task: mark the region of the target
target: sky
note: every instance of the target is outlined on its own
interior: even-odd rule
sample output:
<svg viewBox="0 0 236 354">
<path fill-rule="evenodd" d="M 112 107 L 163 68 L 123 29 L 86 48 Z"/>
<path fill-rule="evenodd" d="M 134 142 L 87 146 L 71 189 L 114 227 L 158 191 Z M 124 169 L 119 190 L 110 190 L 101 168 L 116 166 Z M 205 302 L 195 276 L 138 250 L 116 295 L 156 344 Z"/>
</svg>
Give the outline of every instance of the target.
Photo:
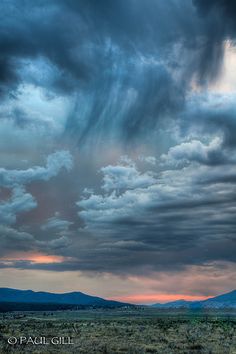
<svg viewBox="0 0 236 354">
<path fill-rule="evenodd" d="M 107 298 L 136 303 L 164 302 L 183 298 L 188 300 L 205 299 L 234 289 L 236 281 L 236 166 L 236 4 L 234 0 L 99 0 L 41 0 L 33 2 L 29 0 L 2 0 L 0 6 L 0 283 L 2 287 L 58 292 L 80 291 Z"/>
</svg>

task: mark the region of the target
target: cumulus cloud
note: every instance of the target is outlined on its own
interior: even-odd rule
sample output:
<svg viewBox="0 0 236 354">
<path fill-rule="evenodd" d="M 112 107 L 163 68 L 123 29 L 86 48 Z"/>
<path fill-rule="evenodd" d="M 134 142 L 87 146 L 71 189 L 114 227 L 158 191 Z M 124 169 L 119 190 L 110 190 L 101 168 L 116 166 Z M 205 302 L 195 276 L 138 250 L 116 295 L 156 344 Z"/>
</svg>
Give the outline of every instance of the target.
<svg viewBox="0 0 236 354">
<path fill-rule="evenodd" d="M 73 224 L 73 222 L 70 222 L 66 220 L 60 219 L 59 217 L 55 216 L 50 218 L 49 218 L 46 223 L 41 226 L 41 228 L 43 231 L 55 229 L 53 230 L 68 230 L 69 226 Z"/>
<path fill-rule="evenodd" d="M 0 226 L 0 232 L 1 238 L 6 238 L 7 240 L 7 242 L 13 241 L 29 241 L 33 240 L 33 236 L 26 232 L 18 231 L 17 230 L 7 226 L 1 225 Z"/>
<path fill-rule="evenodd" d="M 169 149 L 168 154 L 163 154 L 161 157 L 162 162 L 165 163 L 175 165 L 181 163 L 187 163 L 196 162 L 200 164 L 209 165 L 215 165 L 226 164 L 235 161 L 236 156 L 228 153 L 224 150 L 222 141 L 219 137 L 215 137 L 209 144 L 205 144 L 198 140 L 192 140 L 188 142 L 184 142 Z"/>
<path fill-rule="evenodd" d="M 154 165 L 156 164 L 156 157 L 152 156 L 141 156 L 140 155 L 139 160 L 145 162 L 149 164 Z"/>
<path fill-rule="evenodd" d="M 126 166 L 124 165 L 110 165 L 105 167 L 100 170 L 103 174 L 103 183 L 102 188 L 108 192 L 112 190 L 116 190 L 133 189 L 138 188 L 147 187 L 153 184 L 155 180 L 152 172 L 141 173 L 136 169 L 135 165 Z"/>
<path fill-rule="evenodd" d="M 46 167 L 38 167 L 30 168 L 26 170 L 8 170 L 4 168 L 0 168 L 0 186 L 10 188 L 12 189 L 12 195 L 10 199 L 4 202 L 0 202 L 0 222 L 2 223 L 13 224 L 16 220 L 16 215 L 23 212 L 26 212 L 36 207 L 37 207 L 37 202 L 33 196 L 25 190 L 25 185 L 30 183 L 34 181 L 47 181 L 58 174 L 63 167 L 69 171 L 72 167 L 72 157 L 68 151 L 60 151 L 48 156 L 47 161 Z"/>
<path fill-rule="evenodd" d="M 55 254 L 59 252 L 68 248 L 71 244 L 71 240 L 66 236 L 54 237 L 55 238 L 50 237 L 46 240 L 42 240 L 38 239 L 33 235 L 27 231 L 20 230 L 16 228 L 11 227 L 7 225 L 0 224 L 0 257 L 6 261 L 11 262 L 11 266 L 14 266 L 14 259 L 23 259 L 19 262 L 21 262 L 27 254 L 23 254 L 28 251 L 28 257 L 32 256 L 32 259 L 34 259 L 34 253 L 39 254 L 45 253 L 46 254 L 50 253 Z M 9 263 L 6 264 L 9 265 Z"/>
<path fill-rule="evenodd" d="M 31 194 L 26 192 L 24 188 L 20 186 L 15 186 L 12 191 L 12 195 L 9 201 L 3 202 L 0 203 L 0 222 L 4 224 L 14 224 L 16 220 L 16 215 L 20 213 L 29 211 L 37 206 L 37 202 Z"/>
<path fill-rule="evenodd" d="M 32 182 L 38 180 L 48 181 L 51 178 L 57 175 L 62 168 L 69 170 L 72 168 L 72 159 L 71 154 L 67 151 L 58 151 L 48 156 L 47 160 L 46 167 L 38 167 L 30 168 L 26 170 L 7 170 L 4 168 L 0 168 L 0 186 L 7 187 L 11 187 L 15 185 L 24 185 Z"/>
<path fill-rule="evenodd" d="M 234 201 L 235 185 L 222 182 L 218 182 L 223 172 L 225 178 L 230 171 L 223 171 L 219 166 L 211 167 L 203 162 L 196 170 L 194 163 L 175 169 L 165 170 L 152 177 L 151 183 L 145 185 L 139 184 L 133 186 L 130 180 L 126 187 L 118 195 L 116 192 L 117 184 L 112 184 L 108 194 L 93 194 L 82 199 L 77 204 L 80 208 L 79 214 L 85 223 L 85 231 L 93 234 L 96 240 L 93 255 L 93 262 L 97 269 L 111 268 L 121 272 L 129 271 L 134 272 L 143 269 L 157 269 L 183 267 L 193 264 L 200 264 L 213 261 L 233 261 L 234 237 L 235 224 L 233 215 L 235 208 Z M 110 177 L 110 169 L 103 168 L 104 178 Z M 134 184 L 139 173 L 136 169 L 136 174 L 132 175 Z M 129 166 L 122 166 L 122 170 L 126 169 L 129 174 Z M 129 257 L 129 261 L 125 261 L 124 257 Z M 84 262 L 83 268 L 86 268 L 86 259 Z M 105 255 L 109 249 L 109 257 Z M 103 262 L 100 258 L 105 257 Z M 89 263 L 88 268 L 93 266 Z"/>
<path fill-rule="evenodd" d="M 35 242 L 35 247 L 39 250 L 49 252 L 55 252 L 59 251 L 64 250 L 70 245 L 71 245 L 71 240 L 66 236 L 60 236 L 62 237 L 53 238 L 55 239 L 45 241 L 37 240 Z"/>
<path fill-rule="evenodd" d="M 35 241 L 34 237 L 29 232 L 17 230 L 17 229 L 4 225 L 0 224 L 0 256 L 2 257 L 9 253 L 16 252 L 32 250 L 34 245 Z"/>
<path fill-rule="evenodd" d="M 68 237 L 64 236 L 61 237 L 57 239 L 51 240 L 48 244 L 49 248 L 55 249 L 59 249 L 68 247 L 71 243 L 70 239 Z"/>
</svg>

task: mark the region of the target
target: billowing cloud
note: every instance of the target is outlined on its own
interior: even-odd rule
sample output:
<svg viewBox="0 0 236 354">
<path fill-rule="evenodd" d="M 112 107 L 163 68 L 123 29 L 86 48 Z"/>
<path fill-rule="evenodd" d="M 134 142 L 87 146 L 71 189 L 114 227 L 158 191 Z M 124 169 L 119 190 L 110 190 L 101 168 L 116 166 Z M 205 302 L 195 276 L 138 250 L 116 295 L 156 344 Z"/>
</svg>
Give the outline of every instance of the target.
<svg viewBox="0 0 236 354">
<path fill-rule="evenodd" d="M 11 187 L 17 185 L 24 185 L 32 182 L 36 180 L 40 180 L 47 181 L 51 178 L 57 175 L 63 167 L 69 171 L 72 167 L 72 159 L 71 154 L 67 151 L 60 151 L 52 154 L 48 156 L 47 160 L 46 167 L 36 167 L 28 169 L 24 171 L 18 170 L 7 170 L 4 168 L 0 168 L 0 186 L 7 187 Z"/>
<path fill-rule="evenodd" d="M 188 142 L 184 142 L 179 145 L 170 148 L 168 154 L 164 154 L 160 157 L 163 163 L 172 164 L 187 163 L 196 162 L 201 164 L 210 165 L 225 164 L 236 161 L 236 156 L 234 152 L 232 152 L 229 155 L 224 149 L 221 139 L 218 136 L 211 141 L 207 144 L 202 143 L 200 140 L 192 140 Z"/>
<path fill-rule="evenodd" d="M 134 164 L 132 164 L 127 166 L 123 165 L 110 165 L 102 168 L 101 171 L 104 175 L 102 188 L 108 192 L 112 190 L 137 189 L 136 188 L 148 187 L 153 184 L 155 180 L 151 172 L 143 173 L 138 172 Z"/>
<path fill-rule="evenodd" d="M 149 184 L 144 185 L 136 183 L 139 172 L 133 173 L 133 181 L 128 180 L 126 187 L 120 188 L 119 184 L 113 183 L 107 194 L 92 194 L 77 203 L 80 208 L 79 214 L 85 222 L 85 230 L 92 233 L 96 236 L 97 246 L 93 251 L 93 265 L 97 260 L 96 269 L 105 267 L 109 268 L 114 267 L 120 271 L 129 272 L 134 266 L 135 271 L 139 272 L 141 268 L 160 269 L 164 267 L 173 268 L 214 261 L 233 261 L 234 238 L 235 224 L 233 215 L 235 208 L 234 201 L 235 185 L 223 182 L 219 183 L 219 179 L 222 175 L 222 170 L 218 165 L 214 167 L 206 165 L 204 159 L 196 158 L 190 148 L 189 153 L 191 160 L 190 165 L 174 169 L 160 171 L 155 178 L 150 172 L 143 175 L 152 176 Z M 130 166 L 113 166 L 113 172 L 127 169 L 126 173 L 129 174 Z M 103 168 L 104 181 L 110 178 L 111 168 Z M 225 179 L 230 172 L 230 167 L 228 171 L 223 172 Z M 101 265 L 101 255 L 104 260 Z M 197 168 L 194 161 L 198 161 Z M 106 251 L 110 250 L 106 258 Z M 129 261 L 124 259 L 129 256 Z M 172 154 L 172 148 L 168 154 Z M 202 152 L 200 148 L 200 157 Z"/>
<path fill-rule="evenodd" d="M 34 181 L 47 181 L 58 174 L 63 167 L 69 170 L 72 168 L 72 158 L 69 152 L 65 151 L 60 151 L 48 156 L 47 161 L 46 167 L 38 167 L 30 168 L 26 170 L 8 170 L 4 168 L 0 168 L 0 186 L 3 187 L 12 189 L 12 195 L 10 199 L 4 202 L 0 203 L 0 222 L 10 224 L 14 223 L 16 220 L 16 214 L 24 212 L 29 211 L 37 206 L 37 202 L 31 194 L 26 191 L 24 186 L 33 182 Z"/>
<path fill-rule="evenodd" d="M 66 220 L 60 219 L 59 217 L 55 216 L 50 218 L 49 218 L 46 223 L 41 226 L 41 229 L 44 231 L 53 229 L 60 230 L 67 230 L 72 223 L 73 225 L 73 223 Z"/>
<path fill-rule="evenodd" d="M 8 201 L 0 203 L 0 222 L 4 224 L 14 224 L 16 220 L 16 215 L 19 213 L 26 212 L 36 207 L 37 206 L 37 202 L 36 201 L 31 194 L 27 193 L 23 187 L 19 186 L 13 188 L 12 193 L 12 197 Z"/>
</svg>

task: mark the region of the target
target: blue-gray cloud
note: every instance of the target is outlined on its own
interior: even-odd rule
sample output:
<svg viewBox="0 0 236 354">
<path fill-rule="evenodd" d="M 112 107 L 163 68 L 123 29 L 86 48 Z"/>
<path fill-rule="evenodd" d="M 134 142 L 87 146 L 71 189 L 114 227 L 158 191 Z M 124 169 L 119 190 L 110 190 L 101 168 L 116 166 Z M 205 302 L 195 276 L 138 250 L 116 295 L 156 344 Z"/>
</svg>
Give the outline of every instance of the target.
<svg viewBox="0 0 236 354">
<path fill-rule="evenodd" d="M 164 164 L 171 165 L 188 164 L 194 161 L 201 164 L 210 165 L 218 165 L 232 163 L 236 161 L 236 155 L 234 151 L 230 151 L 223 146 L 223 141 L 219 137 L 215 137 L 213 140 L 208 143 L 204 144 L 199 140 L 193 140 L 182 143 L 176 146 L 170 148 L 167 154 L 164 154 L 160 157 Z"/>
<path fill-rule="evenodd" d="M 26 170 L 8 170 L 4 168 L 0 168 L 0 186 L 5 187 L 13 187 L 16 185 L 24 185 L 32 182 L 38 180 L 48 181 L 51 178 L 57 175 L 62 168 L 69 170 L 71 169 L 73 164 L 71 154 L 67 151 L 61 151 L 53 153 L 47 159 L 46 167 L 38 167 L 30 168 Z"/>
<path fill-rule="evenodd" d="M 123 165 L 103 168 L 104 180 L 117 180 L 121 170 L 126 169 L 126 174 L 131 178 L 122 181 L 122 188 L 117 183 L 109 184 L 109 193 L 101 194 L 91 194 L 77 203 L 80 208 L 79 215 L 85 222 L 85 231 L 93 234 L 96 240 L 94 250 L 84 254 L 88 257 L 92 252 L 93 262 L 88 262 L 88 269 L 94 267 L 103 271 L 110 268 L 119 272 L 138 272 L 144 269 L 162 270 L 164 266 L 168 269 L 216 261 L 234 261 L 235 243 L 235 223 L 234 219 L 235 201 L 235 183 L 229 184 L 223 181 L 219 182 L 222 175 L 226 178 L 232 174 L 234 162 L 229 163 L 227 170 L 222 170 L 221 165 L 213 166 L 197 156 L 190 150 L 189 156 L 191 162 L 186 166 L 160 171 L 154 175 L 148 171 L 141 175 L 151 180 L 149 184 L 138 184 L 136 175 L 140 175 L 138 170 L 130 176 L 130 166 Z M 82 267 L 86 269 L 86 258 Z"/>
<path fill-rule="evenodd" d="M 142 2 L 138 1 L 121 1 L 117 3 L 106 0 L 97 3 L 93 0 L 85 1 L 57 1 L 34 3 L 27 1 L 19 1 L 12 0 L 1 4 L 2 19 L 0 29 L 0 47 L 1 51 L 0 74 L 0 92 L 3 97 L 10 96 L 14 102 L 20 94 L 22 85 L 29 84 L 42 88 L 48 99 L 56 95 L 70 96 L 72 109 L 68 114 L 65 130 L 66 135 L 72 138 L 82 146 L 87 142 L 101 141 L 106 136 L 127 142 L 136 141 L 141 136 L 149 137 L 151 132 L 155 133 L 156 129 L 162 127 L 169 118 L 175 119 L 185 106 L 186 94 L 190 87 L 191 79 L 195 77 L 200 84 L 204 84 L 218 75 L 219 67 L 223 57 L 225 38 L 234 38 L 232 16 L 235 5 L 226 2 L 214 1 L 204 3 L 200 1 L 175 0 Z M 14 121 L 22 127 L 31 121 L 22 109 L 14 112 Z M 222 7 L 224 17 L 218 16 Z M 227 15 L 230 21 L 224 20 Z"/>
<path fill-rule="evenodd" d="M 66 220 L 60 219 L 59 217 L 55 216 L 50 218 L 41 226 L 41 228 L 43 231 L 52 230 L 57 230 L 61 231 L 66 230 L 70 227 L 69 226 L 73 224 L 73 222 L 70 222 Z"/>
<path fill-rule="evenodd" d="M 69 170 L 72 168 L 72 159 L 71 154 L 67 151 L 59 151 L 61 152 L 56 152 L 48 156 L 47 160 L 46 167 L 38 167 L 31 168 L 24 170 L 8 170 L 4 168 L 0 168 L 0 186 L 6 188 L 12 189 L 12 195 L 10 199 L 4 202 L 0 203 L 0 222 L 2 223 L 13 224 L 16 220 L 17 214 L 31 210 L 37 206 L 37 202 L 33 196 L 25 190 L 25 185 L 32 183 L 34 181 L 47 181 L 53 177 L 57 175 L 62 168 Z"/>
</svg>

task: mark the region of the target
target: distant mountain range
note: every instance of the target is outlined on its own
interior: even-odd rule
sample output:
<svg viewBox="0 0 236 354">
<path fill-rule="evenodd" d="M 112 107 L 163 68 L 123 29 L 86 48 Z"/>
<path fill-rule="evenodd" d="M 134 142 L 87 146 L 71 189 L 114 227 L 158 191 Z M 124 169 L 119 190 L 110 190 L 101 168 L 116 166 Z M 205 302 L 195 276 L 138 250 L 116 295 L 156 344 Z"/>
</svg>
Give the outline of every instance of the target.
<svg viewBox="0 0 236 354">
<path fill-rule="evenodd" d="M 129 304 L 111 300 L 106 300 L 102 298 L 88 295 L 81 292 L 74 292 L 58 294 L 58 293 L 41 292 L 37 292 L 30 290 L 20 290 L 8 288 L 0 288 L 0 311 L 6 308 L 9 310 L 11 307 L 10 305 L 11 303 L 13 308 L 19 310 L 30 309 L 34 309 L 38 310 L 43 309 L 60 309 L 75 308 L 76 306 L 85 307 L 91 306 L 100 307 L 121 307 L 129 305 Z"/>
<path fill-rule="evenodd" d="M 20 290 L 8 288 L 0 288 L 0 312 L 18 310 L 16 311 L 33 310 L 50 310 L 48 311 L 70 309 L 92 307 L 115 308 L 130 306 L 137 306 L 130 304 L 111 300 L 107 300 L 102 298 L 85 294 L 81 292 L 60 293 L 38 292 L 30 290 Z M 236 290 L 231 291 L 231 292 L 201 301 L 193 301 L 179 300 L 162 304 L 158 303 L 150 306 L 157 308 L 164 309 L 188 309 L 192 310 L 196 309 L 236 309 Z"/>
<path fill-rule="evenodd" d="M 236 290 L 231 291 L 231 292 L 201 301 L 192 301 L 178 300 L 173 302 L 169 302 L 164 304 L 157 303 L 157 304 L 152 305 L 152 307 L 166 309 L 179 309 L 183 308 L 190 309 L 236 309 Z"/>
</svg>

